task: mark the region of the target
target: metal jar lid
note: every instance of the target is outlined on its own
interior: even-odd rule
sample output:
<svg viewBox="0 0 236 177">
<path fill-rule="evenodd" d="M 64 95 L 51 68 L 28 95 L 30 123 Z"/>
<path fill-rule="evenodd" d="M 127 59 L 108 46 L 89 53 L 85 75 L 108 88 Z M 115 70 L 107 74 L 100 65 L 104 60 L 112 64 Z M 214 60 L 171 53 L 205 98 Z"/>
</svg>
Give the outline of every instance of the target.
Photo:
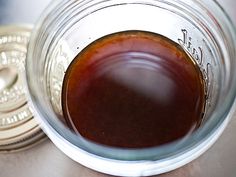
<svg viewBox="0 0 236 177">
<path fill-rule="evenodd" d="M 27 46 L 29 41 L 31 31 L 31 27 L 27 26 L 4 26 L 0 28 L 0 152 L 5 152 L 14 151 L 26 148 L 44 139 L 45 135 L 40 128 L 36 121 L 35 121 L 32 108 L 29 106 L 26 95 L 26 86 L 24 82 L 25 72 L 25 62 L 27 50 Z"/>
</svg>

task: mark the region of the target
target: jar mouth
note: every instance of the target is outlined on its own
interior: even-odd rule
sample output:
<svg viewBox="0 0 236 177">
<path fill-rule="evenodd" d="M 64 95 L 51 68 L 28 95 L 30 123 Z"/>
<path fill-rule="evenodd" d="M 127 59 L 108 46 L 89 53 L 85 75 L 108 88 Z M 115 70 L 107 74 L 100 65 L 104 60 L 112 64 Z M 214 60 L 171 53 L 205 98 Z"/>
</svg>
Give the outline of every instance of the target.
<svg viewBox="0 0 236 177">
<path fill-rule="evenodd" d="M 34 52 L 36 47 L 42 47 L 44 41 L 48 37 L 54 39 L 49 35 L 43 36 L 43 30 L 47 27 L 49 32 L 51 29 L 52 21 L 48 19 L 51 14 L 56 19 L 55 15 L 67 8 L 73 8 L 73 1 L 66 1 L 68 2 L 61 1 L 61 3 L 55 2 L 50 6 L 48 8 L 45 13 L 41 18 L 36 26 L 30 41 L 29 50 L 26 62 L 26 76 L 28 87 L 28 92 L 30 97 L 31 103 L 35 109 L 38 116 L 43 126 L 42 127 L 51 138 L 58 137 L 72 146 L 94 155 L 105 158 L 124 161 L 157 160 L 167 159 L 186 152 L 202 143 L 210 137 L 227 119 L 232 112 L 232 109 L 236 95 L 236 77 L 232 76 L 230 87 L 225 96 L 227 102 L 223 103 L 217 113 L 212 113 L 211 118 L 201 127 L 191 134 L 180 140 L 168 144 L 155 147 L 139 149 L 128 149 L 104 146 L 91 142 L 80 137 L 71 131 L 60 121 L 52 110 L 45 109 L 45 106 L 40 99 L 39 89 L 35 83 L 32 73 L 34 73 L 35 63 L 30 59 L 35 58 L 36 54 Z M 211 21 L 211 25 L 218 26 L 220 32 L 224 38 L 227 32 L 229 36 L 226 40 L 230 38 L 231 42 L 234 46 L 227 45 L 230 54 L 226 54 L 226 56 L 231 57 L 235 56 L 236 37 L 235 33 L 236 31 L 231 21 L 220 5 L 215 1 L 210 2 L 198 1 L 193 1 L 186 2 L 177 0 L 173 2 L 171 1 L 166 2 L 174 5 L 178 4 L 184 9 L 192 9 L 198 17 L 200 14 L 200 10 L 206 12 Z M 90 7 L 89 4 L 94 2 L 85 0 L 80 2 L 76 5 Z M 147 3 L 152 3 L 152 0 L 147 0 Z M 220 28 L 225 25 L 225 30 Z M 40 76 L 39 81 L 44 80 Z M 125 4 L 130 2 L 121 2 Z M 231 66 L 233 69 L 236 65 L 234 63 L 235 66 Z M 209 10 L 205 8 L 209 6 Z M 225 40 L 221 42 L 227 43 Z M 135 2 L 136 3 L 140 3 L 139 1 Z M 197 6 L 190 7 L 194 5 Z M 232 70 L 233 74 L 235 74 Z"/>
</svg>

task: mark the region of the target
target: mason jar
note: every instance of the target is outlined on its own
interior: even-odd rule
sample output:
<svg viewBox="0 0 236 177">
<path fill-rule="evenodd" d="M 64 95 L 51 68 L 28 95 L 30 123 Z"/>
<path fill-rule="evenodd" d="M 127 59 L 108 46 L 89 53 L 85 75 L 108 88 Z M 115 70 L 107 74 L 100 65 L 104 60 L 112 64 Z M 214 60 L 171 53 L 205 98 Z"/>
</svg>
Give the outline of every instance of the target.
<svg viewBox="0 0 236 177">
<path fill-rule="evenodd" d="M 33 32 L 29 45 L 26 63 L 26 77 L 30 99 L 43 129 L 55 145 L 71 158 L 89 168 L 105 173 L 118 176 L 146 176 L 168 172 L 184 165 L 201 155 L 215 142 L 227 125 L 234 110 L 234 103 L 236 92 L 236 59 L 236 38 L 234 26 L 222 7 L 216 1 L 192 0 L 185 1 L 181 0 L 100 0 L 59 0 L 53 2 L 41 16 Z M 68 127 L 62 114 L 61 94 L 64 75 L 69 65 L 78 53 L 95 40 L 109 34 L 127 30 L 139 30 L 153 32 L 164 36 L 179 44 L 195 61 L 201 70 L 206 87 L 206 101 L 204 118 L 200 127 L 191 134 L 177 141 L 155 147 L 134 149 L 111 147 L 92 142 L 80 136 Z"/>
</svg>

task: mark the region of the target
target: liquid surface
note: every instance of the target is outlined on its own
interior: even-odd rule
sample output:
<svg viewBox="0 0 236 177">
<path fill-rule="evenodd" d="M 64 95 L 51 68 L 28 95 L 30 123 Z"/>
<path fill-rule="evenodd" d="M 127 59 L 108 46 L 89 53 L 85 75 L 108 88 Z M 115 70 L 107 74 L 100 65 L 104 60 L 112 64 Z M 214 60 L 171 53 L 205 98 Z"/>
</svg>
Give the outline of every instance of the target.
<svg viewBox="0 0 236 177">
<path fill-rule="evenodd" d="M 63 114 L 69 126 L 83 137 L 100 144 L 111 146 L 129 148 L 140 148 L 156 146 L 171 142 L 187 135 L 200 126 L 205 103 L 204 92 L 204 82 L 199 68 L 178 44 L 160 35 L 142 31 L 126 31 L 109 35 L 99 39 L 88 46 L 81 52 L 76 57 L 67 69 L 63 84 L 62 99 Z"/>
</svg>

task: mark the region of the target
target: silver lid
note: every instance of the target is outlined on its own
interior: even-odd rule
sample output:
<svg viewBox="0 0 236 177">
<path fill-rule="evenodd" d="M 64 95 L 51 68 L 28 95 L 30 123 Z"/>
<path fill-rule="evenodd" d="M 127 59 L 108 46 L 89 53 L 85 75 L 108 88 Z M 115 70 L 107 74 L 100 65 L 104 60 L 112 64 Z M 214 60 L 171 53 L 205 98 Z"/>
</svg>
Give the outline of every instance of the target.
<svg viewBox="0 0 236 177">
<path fill-rule="evenodd" d="M 25 62 L 27 50 L 27 46 L 29 41 L 31 31 L 31 27 L 27 26 L 5 26 L 0 28 L 0 152 L 5 151 L 10 151 L 28 147 L 46 137 L 39 127 L 38 123 L 35 121 L 32 108 L 28 104 L 26 93 L 26 86 L 24 82 L 25 72 Z"/>
</svg>

